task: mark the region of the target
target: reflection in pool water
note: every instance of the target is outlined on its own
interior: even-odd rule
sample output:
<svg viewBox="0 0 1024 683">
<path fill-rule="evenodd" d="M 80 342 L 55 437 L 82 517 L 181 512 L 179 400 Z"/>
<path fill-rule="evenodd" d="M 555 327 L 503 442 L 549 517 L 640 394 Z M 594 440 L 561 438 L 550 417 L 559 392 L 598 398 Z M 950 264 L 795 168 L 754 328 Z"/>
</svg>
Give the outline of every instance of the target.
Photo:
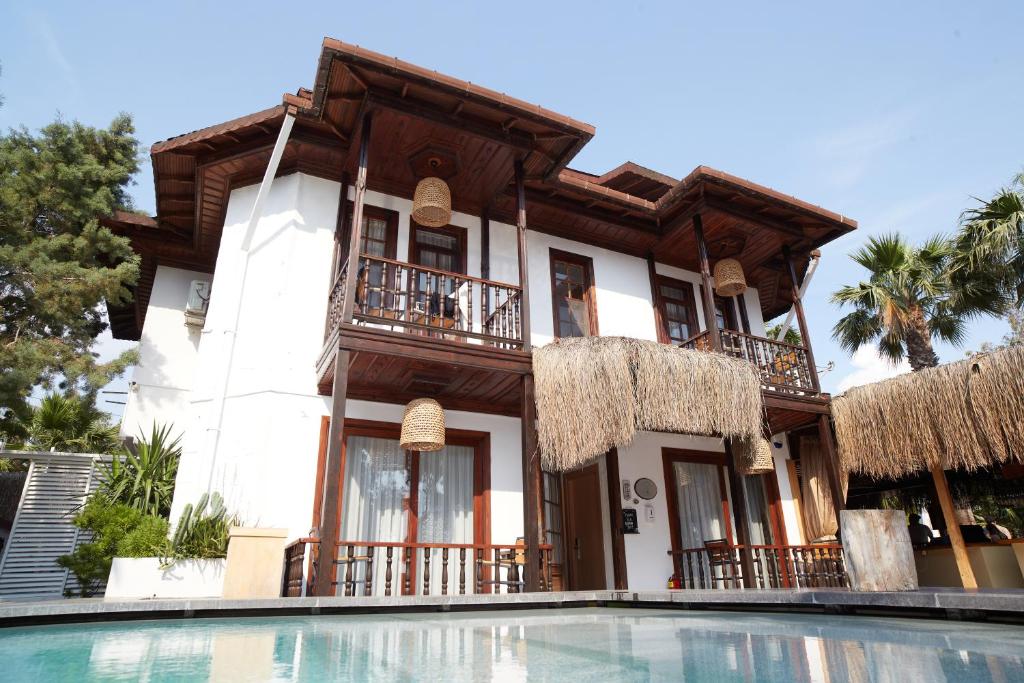
<svg viewBox="0 0 1024 683">
<path fill-rule="evenodd" d="M 51 681 L 135 680 L 158 681 L 487 680 L 611 680 L 764 681 L 1024 681 L 1024 628 L 1014 626 L 881 618 L 739 613 L 697 613 L 672 610 L 590 609 L 407 615 L 376 615 L 192 620 L 33 627 L 0 630 L 0 679 Z"/>
</svg>

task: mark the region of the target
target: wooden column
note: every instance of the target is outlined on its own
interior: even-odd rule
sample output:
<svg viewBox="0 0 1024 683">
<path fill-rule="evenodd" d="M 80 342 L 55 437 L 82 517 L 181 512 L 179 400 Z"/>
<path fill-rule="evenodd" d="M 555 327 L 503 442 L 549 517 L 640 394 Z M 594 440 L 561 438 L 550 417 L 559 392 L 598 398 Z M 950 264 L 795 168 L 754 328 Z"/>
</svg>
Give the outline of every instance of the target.
<svg viewBox="0 0 1024 683">
<path fill-rule="evenodd" d="M 605 455 L 609 507 L 611 526 L 610 530 L 613 559 L 614 589 L 619 590 L 626 590 L 628 585 L 628 578 L 625 551 L 625 544 L 622 523 L 622 497 L 617 448 L 613 448 Z"/>
<path fill-rule="evenodd" d="M 833 503 L 837 524 L 840 524 L 840 513 L 845 507 L 845 498 L 843 491 L 837 449 L 828 415 L 819 415 L 818 424 L 819 440 L 822 451 L 822 455 L 825 459 L 826 471 L 830 493 Z"/>
<path fill-rule="evenodd" d="M 716 323 L 712 278 L 706 244 L 704 235 L 701 215 L 697 212 L 693 217 L 693 224 L 698 253 L 698 257 L 702 280 L 701 295 L 705 324 L 709 334 L 713 350 L 718 351 L 722 349 L 721 335 Z"/>
<path fill-rule="evenodd" d="M 736 543 L 744 547 L 740 555 L 744 588 L 755 588 L 755 577 L 752 552 L 749 547 L 750 541 L 745 493 L 741 476 L 736 469 L 731 444 L 729 439 L 724 440 L 727 469 L 729 474 L 734 523 L 736 530 Z"/>
<path fill-rule="evenodd" d="M 520 314 L 521 320 L 521 330 L 523 338 L 523 351 L 531 351 L 531 339 L 528 272 L 527 229 L 526 214 L 525 181 L 522 160 L 516 159 L 514 166 L 514 171 L 517 209 L 516 216 L 519 275 L 519 285 L 521 289 Z"/>
<path fill-rule="evenodd" d="M 482 210 L 480 218 L 481 240 L 481 260 L 480 264 L 481 278 L 486 279 L 490 279 L 490 240 L 489 217 L 489 209 L 486 207 Z"/>
<path fill-rule="evenodd" d="M 340 523 L 340 489 L 342 475 L 342 458 L 348 373 L 350 353 L 339 348 L 336 352 L 332 395 L 331 420 L 327 459 L 324 470 L 322 512 L 319 533 L 320 545 L 316 562 L 316 576 L 313 587 L 313 594 L 317 596 L 328 596 L 332 594 L 336 567 L 335 560 Z M 367 184 L 368 148 L 371 133 L 372 113 L 368 111 L 363 117 L 352 220 L 349 230 L 349 243 L 347 255 L 347 272 L 341 324 L 350 323 L 353 318 L 360 251 L 363 209 Z"/>
<path fill-rule="evenodd" d="M 942 511 L 955 560 L 963 588 L 977 588 L 978 586 L 969 558 L 958 520 L 945 473 L 941 465 L 934 465 L 930 469 Z"/>
<path fill-rule="evenodd" d="M 526 591 L 535 593 L 540 587 L 540 561 L 539 546 L 544 540 L 542 511 L 541 506 L 542 478 L 535 422 L 536 418 L 536 411 L 534 389 L 534 379 L 532 375 L 523 375 L 521 383 L 522 394 L 521 417 L 521 425 L 523 456 L 523 500 L 525 555 L 526 561 Z"/>
<path fill-rule="evenodd" d="M 542 480 L 539 451 L 537 445 L 534 379 L 531 373 L 523 377 L 521 384 L 521 419 L 525 555 L 527 564 L 526 577 L 526 590 L 532 592 L 538 591 L 540 587 L 540 556 L 538 547 L 543 541 L 543 518 L 541 504 Z M 516 194 L 516 215 L 519 279 L 521 290 L 520 317 L 524 351 L 531 351 L 531 346 L 526 209 L 524 168 L 521 159 L 516 159 L 514 166 L 514 178 Z"/>
<path fill-rule="evenodd" d="M 805 349 L 810 377 L 813 384 L 813 388 L 816 392 L 820 390 L 818 374 L 814 359 L 809 331 L 804 313 L 794 261 L 788 245 L 783 245 L 783 252 L 791 282 L 791 296 L 793 305 L 798 321 L 802 344 Z"/>
</svg>

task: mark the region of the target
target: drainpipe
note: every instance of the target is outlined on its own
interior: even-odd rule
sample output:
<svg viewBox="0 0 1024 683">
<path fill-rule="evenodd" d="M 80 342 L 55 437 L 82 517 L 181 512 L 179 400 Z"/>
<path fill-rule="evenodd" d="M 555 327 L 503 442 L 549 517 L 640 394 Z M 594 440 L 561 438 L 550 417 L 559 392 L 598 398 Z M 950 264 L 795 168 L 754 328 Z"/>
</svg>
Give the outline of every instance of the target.
<svg viewBox="0 0 1024 683">
<path fill-rule="evenodd" d="M 295 110 L 289 110 L 285 116 L 248 220 L 241 244 L 241 274 L 236 295 L 234 299 L 235 309 L 234 319 L 231 327 L 222 332 L 229 337 L 228 347 L 221 384 L 213 402 L 213 414 L 215 421 L 212 427 L 207 428 L 206 438 L 207 448 L 203 450 L 209 454 L 209 472 L 207 493 L 212 495 L 216 461 L 225 409 L 226 397 L 231 377 L 237 331 L 240 322 L 241 308 L 249 262 L 250 250 L 255 231 L 262 214 L 262 209 L 270 190 L 291 132 L 295 119 Z"/>
<path fill-rule="evenodd" d="M 819 263 L 821 254 L 819 250 L 815 249 L 810 254 L 810 261 L 802 283 L 799 288 L 799 298 L 803 298 Z M 776 341 L 783 341 L 786 333 L 790 328 L 795 312 L 795 307 L 791 307 L 776 336 Z"/>
</svg>

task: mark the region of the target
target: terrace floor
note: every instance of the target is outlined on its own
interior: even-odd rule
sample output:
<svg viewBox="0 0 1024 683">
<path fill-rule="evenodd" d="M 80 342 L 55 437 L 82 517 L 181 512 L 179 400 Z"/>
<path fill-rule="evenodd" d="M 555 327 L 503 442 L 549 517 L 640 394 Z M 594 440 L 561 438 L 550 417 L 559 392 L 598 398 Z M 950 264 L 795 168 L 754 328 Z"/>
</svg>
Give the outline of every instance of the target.
<svg viewBox="0 0 1024 683">
<path fill-rule="evenodd" d="M 1024 622 L 1024 590 L 974 590 L 927 588 L 909 592 L 858 593 L 833 589 L 775 590 L 748 590 L 598 591 L 384 598 L 322 597 L 239 600 L 209 599 L 110 601 L 100 599 L 76 599 L 49 601 L 0 602 L 0 627 L 53 623 L 67 623 L 120 620 L 345 614 L 392 612 L 434 612 L 591 607 L 654 608 L 694 610 L 724 610 L 881 615 L 975 621 Z"/>
</svg>

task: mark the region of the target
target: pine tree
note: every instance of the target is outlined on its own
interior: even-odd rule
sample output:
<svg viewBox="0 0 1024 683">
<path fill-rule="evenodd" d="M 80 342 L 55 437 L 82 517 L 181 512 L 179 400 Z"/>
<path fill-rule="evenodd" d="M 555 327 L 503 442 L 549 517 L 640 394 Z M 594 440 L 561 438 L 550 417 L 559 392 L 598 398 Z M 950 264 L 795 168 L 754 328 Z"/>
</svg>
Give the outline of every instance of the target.
<svg viewBox="0 0 1024 683">
<path fill-rule="evenodd" d="M 124 304 L 131 300 L 130 288 L 138 277 L 139 262 L 128 241 L 100 225 L 97 217 L 132 208 L 127 189 L 139 167 L 138 146 L 131 117 L 122 113 L 104 130 L 58 120 L 34 134 L 21 127 L 0 136 L 0 415 L 21 410 L 34 387 L 59 387 L 70 393 L 76 391 L 89 397 L 135 360 L 133 350 L 108 363 L 99 363 L 92 349 L 96 338 L 105 328 L 103 303 Z"/>
</svg>

